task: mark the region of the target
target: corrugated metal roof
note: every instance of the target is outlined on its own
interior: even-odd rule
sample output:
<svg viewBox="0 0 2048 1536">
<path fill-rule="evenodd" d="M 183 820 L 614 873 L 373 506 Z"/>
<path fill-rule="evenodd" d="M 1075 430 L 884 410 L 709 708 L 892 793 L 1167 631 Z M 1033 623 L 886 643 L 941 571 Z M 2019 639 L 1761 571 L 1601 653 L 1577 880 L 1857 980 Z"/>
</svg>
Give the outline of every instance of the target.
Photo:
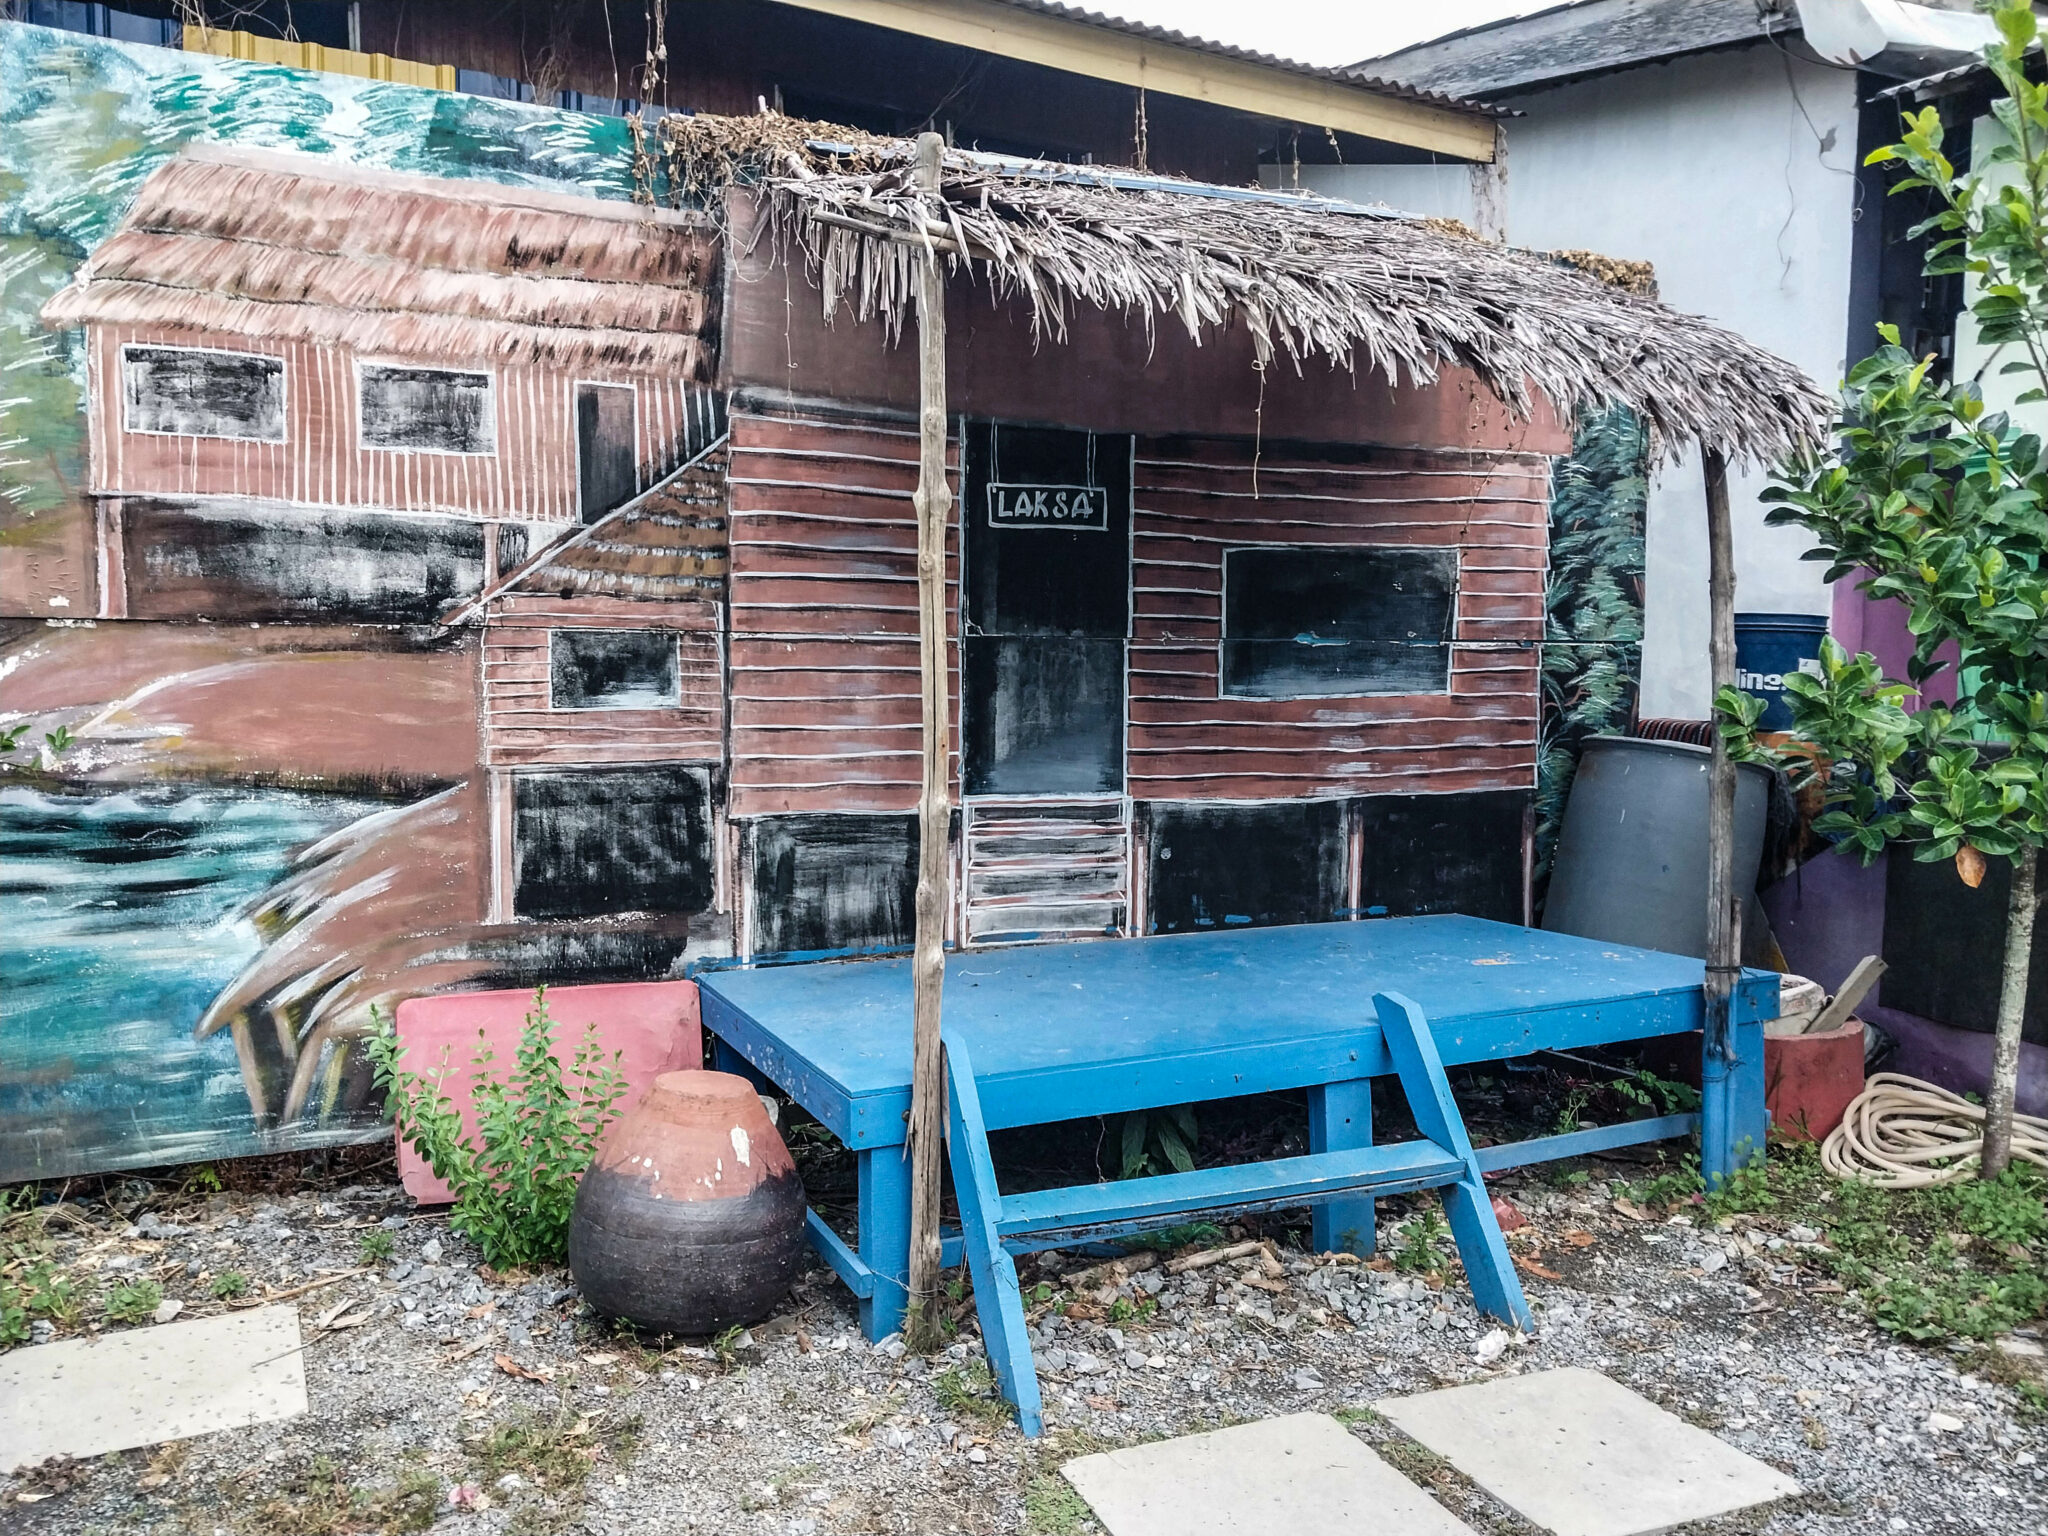
<svg viewBox="0 0 2048 1536">
<path fill-rule="evenodd" d="M 1801 26 L 1788 0 L 1764 8 L 1755 0 L 1567 0 L 1560 4 L 1461 29 L 1349 66 L 1355 78 L 1398 76 L 1423 91 L 1486 96 L 1549 85 L 1701 51 L 1798 34 Z"/>
<path fill-rule="evenodd" d="M 1064 4 L 1054 0 L 994 0 L 1008 8 L 1045 15 L 1070 22 L 1171 44 L 1218 57 L 1230 58 L 1295 75 L 1332 81 L 1401 99 L 1444 108 L 1503 115 L 1498 108 L 1450 94 L 1411 85 L 1399 80 L 1360 73 L 1361 66 L 1323 67 L 1227 44 L 1194 35 Z"/>
</svg>

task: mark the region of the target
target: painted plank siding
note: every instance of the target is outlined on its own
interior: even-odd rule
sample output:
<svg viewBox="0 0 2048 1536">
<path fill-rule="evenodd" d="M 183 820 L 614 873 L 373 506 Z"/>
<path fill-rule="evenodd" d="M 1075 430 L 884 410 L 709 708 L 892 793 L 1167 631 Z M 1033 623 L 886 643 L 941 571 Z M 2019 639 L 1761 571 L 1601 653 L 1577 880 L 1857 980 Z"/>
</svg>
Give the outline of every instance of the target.
<svg viewBox="0 0 2048 1536">
<path fill-rule="evenodd" d="M 1533 782 L 1539 707 L 1535 651 L 1522 644 L 1542 638 L 1549 462 L 1538 456 L 1387 450 L 1338 465 L 1224 440 L 1139 439 L 1133 491 L 1133 625 L 1129 677 L 1128 793 L 1135 799 L 1256 799 L 1524 788 Z M 1445 693 L 1263 701 L 1222 696 L 1220 671 L 1224 552 L 1270 544 L 1456 548 L 1461 558 Z"/>
<path fill-rule="evenodd" d="M 722 761 L 724 754 L 726 696 L 720 611 L 715 603 L 671 601 L 655 604 L 591 596 L 568 597 L 508 596 L 493 603 L 484 630 L 481 661 L 483 688 L 482 758 L 486 768 L 564 767 Z M 679 701 L 675 708 L 554 710 L 550 701 L 550 632 L 559 629 L 663 629 L 677 632 Z"/>
<path fill-rule="evenodd" d="M 494 374 L 495 451 L 475 455 L 359 447 L 357 363 L 363 360 L 347 349 L 298 341 L 211 335 L 166 327 L 100 324 L 91 327 L 89 365 L 98 376 L 91 396 L 99 415 L 92 435 L 91 487 L 98 494 L 248 498 L 329 507 L 359 507 L 544 523 L 574 523 L 579 519 L 575 388 L 581 382 L 627 385 L 636 391 L 635 446 L 641 485 L 651 483 L 717 434 L 710 392 L 674 377 L 624 374 L 601 367 L 570 369 L 456 359 L 436 360 L 430 365 Z M 285 431 L 281 443 L 128 432 L 124 418 L 121 350 L 131 344 L 255 353 L 284 361 Z"/>
<path fill-rule="evenodd" d="M 909 424 L 794 412 L 735 411 L 730 421 L 731 703 L 730 813 L 736 817 L 804 811 L 910 811 L 916 806 L 921 772 L 915 510 L 918 438 Z M 949 697 L 954 725 L 951 772 L 958 777 L 958 534 L 948 532 L 947 583 Z M 947 460 L 957 482 L 957 440 Z"/>
</svg>

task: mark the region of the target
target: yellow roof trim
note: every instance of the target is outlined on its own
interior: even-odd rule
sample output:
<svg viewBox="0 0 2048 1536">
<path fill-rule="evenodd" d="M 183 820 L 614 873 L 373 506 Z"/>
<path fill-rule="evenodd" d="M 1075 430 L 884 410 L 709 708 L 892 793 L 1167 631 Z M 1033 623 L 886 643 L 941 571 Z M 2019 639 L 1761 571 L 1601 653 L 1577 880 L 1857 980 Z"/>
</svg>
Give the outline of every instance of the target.
<svg viewBox="0 0 2048 1536">
<path fill-rule="evenodd" d="M 1495 123 L 1491 117 L 1380 94 L 1364 83 L 1352 85 L 1106 28 L 980 0 L 777 0 L 782 4 L 879 26 L 1030 63 L 1289 122 L 1332 129 L 1475 162 L 1492 162 L 1495 152 Z"/>
</svg>

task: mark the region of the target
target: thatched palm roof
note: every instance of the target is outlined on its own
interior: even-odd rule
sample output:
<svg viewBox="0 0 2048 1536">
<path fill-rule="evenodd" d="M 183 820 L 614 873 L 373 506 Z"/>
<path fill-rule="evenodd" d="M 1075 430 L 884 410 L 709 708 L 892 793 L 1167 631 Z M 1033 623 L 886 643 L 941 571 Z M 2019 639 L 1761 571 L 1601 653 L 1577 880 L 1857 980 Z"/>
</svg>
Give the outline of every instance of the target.
<svg viewBox="0 0 2048 1536">
<path fill-rule="evenodd" d="M 822 284 L 825 307 L 898 325 L 913 305 L 916 265 L 929 251 L 1031 309 L 1035 324 L 1057 339 L 1079 309 L 1118 311 L 1148 328 L 1168 316 L 1196 336 L 1235 323 L 1248 329 L 1260 360 L 1321 358 L 1426 385 L 1447 365 L 1468 369 L 1514 407 L 1527 410 L 1533 389 L 1566 413 L 1622 401 L 1647 421 L 1661 457 L 1693 441 L 1748 462 L 1768 462 L 1825 432 L 1831 401 L 1797 368 L 1731 331 L 1588 272 L 1586 253 L 1552 256 L 1480 240 L 1458 227 L 1304 195 L 1219 187 L 1103 168 L 1018 162 L 949 149 L 936 198 L 911 185 L 911 143 L 777 117 L 720 118 L 701 115 L 660 124 L 671 182 L 680 197 L 706 200 L 731 182 L 753 183 L 767 204 L 776 238 L 803 251 Z"/>
</svg>

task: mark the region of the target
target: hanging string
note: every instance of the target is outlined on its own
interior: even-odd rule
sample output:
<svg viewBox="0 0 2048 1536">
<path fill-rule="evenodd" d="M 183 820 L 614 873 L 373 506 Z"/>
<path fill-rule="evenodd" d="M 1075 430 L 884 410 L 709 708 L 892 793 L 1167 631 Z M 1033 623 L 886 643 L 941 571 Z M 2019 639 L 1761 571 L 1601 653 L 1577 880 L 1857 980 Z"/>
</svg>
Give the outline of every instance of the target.
<svg viewBox="0 0 2048 1536">
<path fill-rule="evenodd" d="M 1255 448 L 1251 471 L 1251 484 L 1252 496 L 1255 501 L 1259 499 L 1258 474 L 1262 452 L 1263 416 L 1263 402 L 1266 378 L 1266 361 L 1260 360 L 1254 363 L 1258 381 L 1258 391 L 1255 409 Z"/>
</svg>

